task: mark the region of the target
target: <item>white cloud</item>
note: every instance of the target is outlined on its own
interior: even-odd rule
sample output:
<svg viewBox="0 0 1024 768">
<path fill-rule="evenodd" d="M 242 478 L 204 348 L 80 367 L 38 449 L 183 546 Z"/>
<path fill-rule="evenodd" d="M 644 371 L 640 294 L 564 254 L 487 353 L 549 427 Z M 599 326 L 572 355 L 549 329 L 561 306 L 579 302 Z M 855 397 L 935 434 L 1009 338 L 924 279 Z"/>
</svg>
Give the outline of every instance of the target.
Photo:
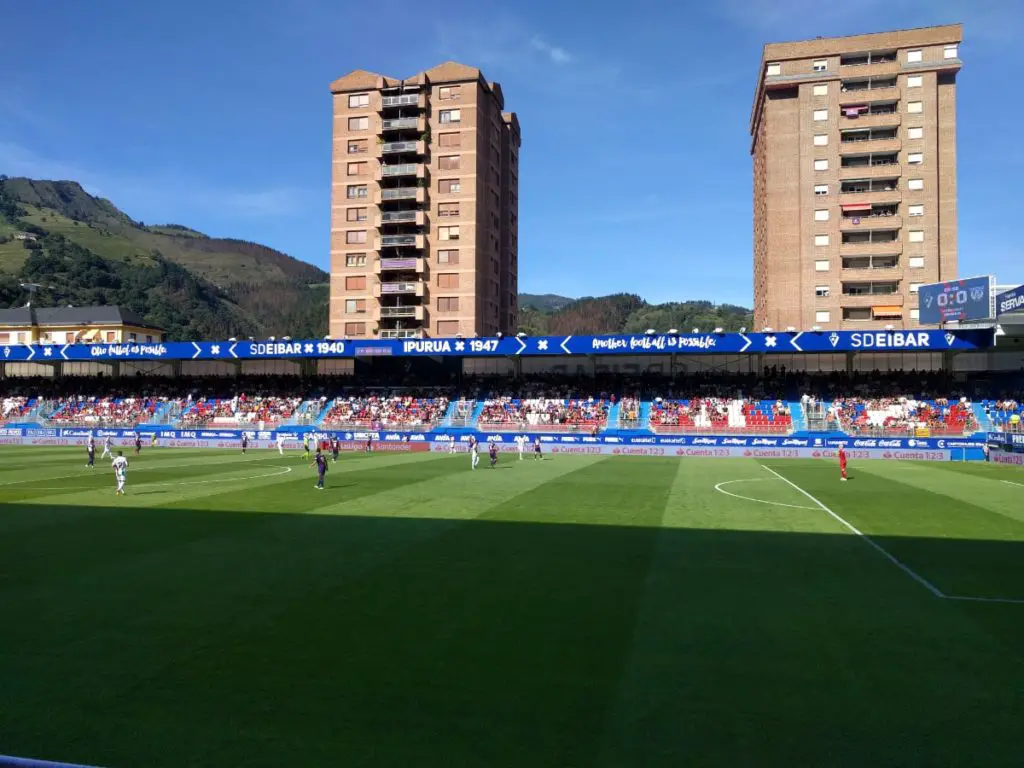
<svg viewBox="0 0 1024 768">
<path fill-rule="evenodd" d="M 538 36 L 535 36 L 530 39 L 530 46 L 535 50 L 540 52 L 556 64 L 566 64 L 572 61 L 573 57 L 563 48 L 559 46 L 551 45 Z"/>
</svg>

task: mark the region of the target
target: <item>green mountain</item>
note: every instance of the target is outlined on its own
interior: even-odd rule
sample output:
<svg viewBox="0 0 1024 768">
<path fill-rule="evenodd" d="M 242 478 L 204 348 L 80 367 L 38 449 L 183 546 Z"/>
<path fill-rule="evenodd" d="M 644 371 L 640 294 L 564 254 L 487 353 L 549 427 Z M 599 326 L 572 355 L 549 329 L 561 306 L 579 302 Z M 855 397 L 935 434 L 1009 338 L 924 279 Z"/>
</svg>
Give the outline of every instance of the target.
<svg viewBox="0 0 1024 768">
<path fill-rule="evenodd" d="M 692 301 L 657 304 L 649 304 L 637 295 L 623 294 L 575 299 L 549 295 L 539 297 L 529 294 L 521 294 L 519 298 L 520 314 L 520 329 L 532 335 L 548 334 L 559 335 L 625 333 L 644 333 L 648 328 L 663 332 L 674 328 L 682 332 L 690 332 L 694 327 L 706 331 L 721 327 L 728 332 L 752 326 L 752 311 L 746 308 L 727 304 L 716 305 L 708 301 Z M 536 298 L 564 300 L 549 303 L 547 308 L 531 300 Z"/>
<path fill-rule="evenodd" d="M 282 335 L 311 338 L 323 335 L 327 331 L 328 275 L 323 270 L 265 246 L 240 240 L 213 238 L 180 225 L 149 226 L 133 220 L 109 201 L 91 196 L 76 182 L 0 177 L 0 306 L 23 305 L 27 297 L 18 283 L 34 283 L 41 286 L 32 300 L 39 305 L 119 304 L 139 312 L 148 321 L 165 328 L 173 339 Z"/>
</svg>

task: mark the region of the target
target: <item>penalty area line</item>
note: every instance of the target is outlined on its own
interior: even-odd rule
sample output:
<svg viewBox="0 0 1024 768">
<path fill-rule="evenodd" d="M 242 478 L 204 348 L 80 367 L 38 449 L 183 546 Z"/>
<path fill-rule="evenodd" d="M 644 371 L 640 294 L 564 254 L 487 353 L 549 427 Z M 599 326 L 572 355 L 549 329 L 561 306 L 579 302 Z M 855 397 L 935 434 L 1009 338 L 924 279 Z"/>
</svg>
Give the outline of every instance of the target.
<svg viewBox="0 0 1024 768">
<path fill-rule="evenodd" d="M 735 498 L 753 502 L 775 506 L 814 511 L 818 508 L 804 505 L 797 505 L 745 496 L 725 490 L 722 486 L 728 485 L 733 483 L 750 482 L 760 482 L 766 478 L 751 478 L 749 479 L 742 479 L 725 481 L 718 483 L 713 486 L 715 490 L 725 495 Z"/>
<path fill-rule="evenodd" d="M 761 464 L 763 468 L 776 477 L 782 480 L 807 498 L 839 523 L 868 544 L 886 559 L 927 590 L 935 597 L 948 598 L 940 589 L 902 562 L 883 547 L 832 510 L 815 497 L 805 490 L 766 465 Z"/>
</svg>

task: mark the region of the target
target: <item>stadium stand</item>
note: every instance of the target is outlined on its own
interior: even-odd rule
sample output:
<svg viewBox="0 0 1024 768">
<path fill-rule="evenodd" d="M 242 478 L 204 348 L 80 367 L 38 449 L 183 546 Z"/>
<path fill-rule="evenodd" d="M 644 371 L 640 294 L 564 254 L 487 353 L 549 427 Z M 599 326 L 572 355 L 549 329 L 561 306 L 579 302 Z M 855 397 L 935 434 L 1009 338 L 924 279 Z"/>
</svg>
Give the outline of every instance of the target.
<svg viewBox="0 0 1024 768">
<path fill-rule="evenodd" d="M 656 399 L 651 408 L 651 429 L 658 434 L 713 433 L 787 434 L 793 431 L 793 424 L 789 411 L 789 406 L 781 401 L 759 401 L 710 397 L 668 400 Z"/>
<path fill-rule="evenodd" d="M 263 425 L 267 427 L 278 425 L 292 418 L 304 402 L 302 397 L 248 396 L 243 392 L 228 399 L 209 399 L 203 398 L 197 401 L 186 401 L 182 408 L 179 423 L 185 426 L 233 427 Z"/>
<path fill-rule="evenodd" d="M 91 397 L 63 398 L 52 403 L 53 409 L 46 416 L 50 423 L 59 426 L 133 426 L 141 424 L 149 420 L 156 410 L 158 403 L 157 399 L 142 397 L 111 397 Z"/>
<path fill-rule="evenodd" d="M 996 400 L 982 400 L 983 411 L 990 420 L 994 428 L 999 431 L 1019 432 L 1024 431 L 1024 406 L 1019 399 L 1007 398 Z"/>
<path fill-rule="evenodd" d="M 12 396 L 3 398 L 0 408 L 2 408 L 2 421 L 5 423 L 25 417 L 36 407 L 37 399 L 24 396 Z"/>
<path fill-rule="evenodd" d="M 449 401 L 446 396 L 420 397 L 409 395 L 371 395 L 340 397 L 333 402 L 321 422 L 323 427 L 352 428 L 385 428 L 426 431 L 437 425 L 445 414 Z"/>
<path fill-rule="evenodd" d="M 479 419 L 479 427 L 486 431 L 516 431 L 521 430 L 544 431 L 556 431 L 597 430 L 606 427 L 610 403 L 607 399 L 590 397 L 585 399 L 550 397 L 537 397 L 521 398 L 505 396 L 486 400 Z"/>
</svg>

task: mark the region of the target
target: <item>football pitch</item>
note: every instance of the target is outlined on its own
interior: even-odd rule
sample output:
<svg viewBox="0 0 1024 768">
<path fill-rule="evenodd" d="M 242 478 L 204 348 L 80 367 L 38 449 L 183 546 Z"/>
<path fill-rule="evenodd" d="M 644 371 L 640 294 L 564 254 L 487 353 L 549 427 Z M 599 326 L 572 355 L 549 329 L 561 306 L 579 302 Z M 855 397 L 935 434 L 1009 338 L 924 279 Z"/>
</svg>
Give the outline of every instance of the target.
<svg viewBox="0 0 1024 768">
<path fill-rule="evenodd" d="M 497 469 L 470 471 L 466 454 L 342 454 L 321 492 L 300 452 L 148 449 L 131 461 L 126 497 L 116 497 L 108 459 L 87 470 L 82 448 L 2 448 L 0 463 L 0 754 L 122 767 L 239 766 L 856 766 L 1021 765 L 1024 723 L 1024 472 L 988 464 L 851 462 L 851 482 L 841 483 L 834 462 L 557 456 L 538 462 L 502 455 Z"/>
</svg>

